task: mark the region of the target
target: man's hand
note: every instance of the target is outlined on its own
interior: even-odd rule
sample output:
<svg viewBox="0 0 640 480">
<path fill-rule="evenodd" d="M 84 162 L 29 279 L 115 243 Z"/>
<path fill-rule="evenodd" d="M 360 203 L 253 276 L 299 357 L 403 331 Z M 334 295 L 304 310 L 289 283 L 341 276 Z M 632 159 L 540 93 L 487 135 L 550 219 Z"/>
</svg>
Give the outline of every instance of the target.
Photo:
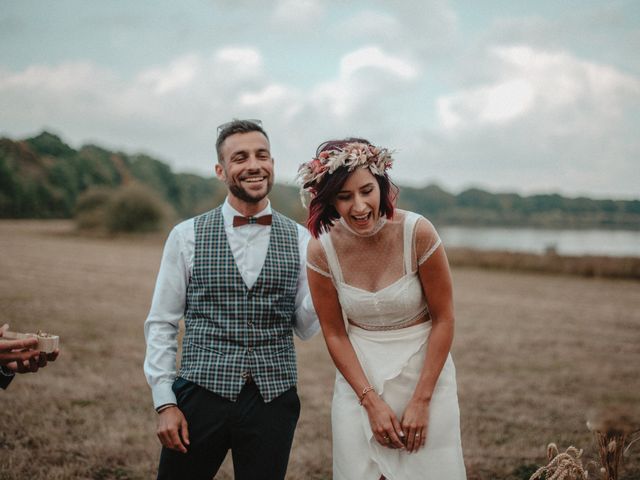
<svg viewBox="0 0 640 480">
<path fill-rule="evenodd" d="M 159 439 L 163 446 L 186 454 L 189 443 L 188 427 L 187 422 L 183 414 L 177 406 L 172 406 L 163 410 L 159 413 L 157 433 Z"/>
</svg>

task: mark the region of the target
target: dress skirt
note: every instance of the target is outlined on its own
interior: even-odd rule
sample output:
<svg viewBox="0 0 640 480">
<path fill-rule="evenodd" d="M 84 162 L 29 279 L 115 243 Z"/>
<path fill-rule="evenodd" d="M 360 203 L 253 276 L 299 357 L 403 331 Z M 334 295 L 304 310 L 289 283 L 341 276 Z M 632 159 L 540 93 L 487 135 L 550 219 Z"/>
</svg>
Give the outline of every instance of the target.
<svg viewBox="0 0 640 480">
<path fill-rule="evenodd" d="M 338 480 L 378 480 L 382 474 L 389 480 L 465 480 L 466 475 L 461 446 L 459 414 L 455 369 L 452 359 L 449 354 L 438 380 L 430 404 L 426 445 L 415 453 L 384 447 L 376 441 L 371 430 L 367 412 L 359 403 L 358 397 L 341 374 L 337 371 L 332 407 L 333 453 L 333 479 Z M 413 394 L 424 364 L 431 321 L 402 329 L 379 331 L 366 330 L 350 325 L 348 329 L 351 342 L 370 383 L 395 413 L 400 422 L 407 403 Z"/>
</svg>

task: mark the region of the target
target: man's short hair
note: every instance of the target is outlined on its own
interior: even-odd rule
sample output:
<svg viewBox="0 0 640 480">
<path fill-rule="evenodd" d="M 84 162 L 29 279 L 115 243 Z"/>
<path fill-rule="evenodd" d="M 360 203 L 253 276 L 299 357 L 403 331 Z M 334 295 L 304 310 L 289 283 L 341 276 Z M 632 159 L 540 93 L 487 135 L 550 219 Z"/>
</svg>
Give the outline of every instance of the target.
<svg viewBox="0 0 640 480">
<path fill-rule="evenodd" d="M 236 119 L 221 125 L 218 128 L 218 135 L 216 143 L 216 148 L 218 160 L 218 163 L 223 163 L 222 145 L 229 136 L 240 133 L 247 133 L 255 131 L 262 133 L 268 141 L 269 139 L 268 135 L 262 127 L 261 121 L 257 120 L 241 120 Z"/>
</svg>

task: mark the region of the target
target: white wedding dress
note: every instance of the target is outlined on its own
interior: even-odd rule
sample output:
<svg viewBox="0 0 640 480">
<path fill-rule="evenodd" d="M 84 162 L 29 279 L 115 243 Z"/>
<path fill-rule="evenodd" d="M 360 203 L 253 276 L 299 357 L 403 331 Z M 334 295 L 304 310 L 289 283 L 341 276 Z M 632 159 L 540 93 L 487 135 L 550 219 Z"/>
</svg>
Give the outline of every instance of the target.
<svg viewBox="0 0 640 480">
<path fill-rule="evenodd" d="M 431 320 L 415 324 L 422 318 L 429 318 L 427 304 L 416 269 L 440 246 L 440 239 L 430 222 L 414 213 L 397 210 L 393 220 L 382 221 L 373 235 L 362 237 L 352 232 L 344 222 L 336 222 L 331 231 L 319 237 L 325 254 L 308 260 L 308 266 L 319 273 L 331 278 L 336 288 L 345 318 L 349 338 L 370 383 L 400 419 L 417 383 L 424 362 L 431 325 Z M 332 408 L 333 452 L 333 479 L 338 480 L 378 480 L 382 474 L 389 480 L 414 480 L 418 479 L 459 480 L 466 479 L 461 445 L 458 403 L 454 363 L 449 355 L 439 377 L 430 404 L 426 446 L 414 453 L 381 446 L 373 436 L 366 411 L 359 403 L 357 395 L 341 374 L 337 371 Z M 429 234 L 418 239 L 415 233 L 418 222 Z"/>
</svg>

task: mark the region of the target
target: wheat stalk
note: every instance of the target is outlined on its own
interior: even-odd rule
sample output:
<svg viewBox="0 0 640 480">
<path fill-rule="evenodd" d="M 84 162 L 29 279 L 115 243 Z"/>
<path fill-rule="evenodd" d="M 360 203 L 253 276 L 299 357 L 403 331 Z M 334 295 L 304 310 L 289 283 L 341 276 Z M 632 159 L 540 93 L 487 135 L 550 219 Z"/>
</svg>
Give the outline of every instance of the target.
<svg viewBox="0 0 640 480">
<path fill-rule="evenodd" d="M 560 453 L 556 444 L 550 443 L 547 448 L 548 464 L 540 468 L 531 476 L 529 480 L 543 479 L 543 477 L 548 480 L 588 480 L 588 471 L 583 467 L 581 458 L 583 451 L 571 446 L 564 452 Z"/>
</svg>

